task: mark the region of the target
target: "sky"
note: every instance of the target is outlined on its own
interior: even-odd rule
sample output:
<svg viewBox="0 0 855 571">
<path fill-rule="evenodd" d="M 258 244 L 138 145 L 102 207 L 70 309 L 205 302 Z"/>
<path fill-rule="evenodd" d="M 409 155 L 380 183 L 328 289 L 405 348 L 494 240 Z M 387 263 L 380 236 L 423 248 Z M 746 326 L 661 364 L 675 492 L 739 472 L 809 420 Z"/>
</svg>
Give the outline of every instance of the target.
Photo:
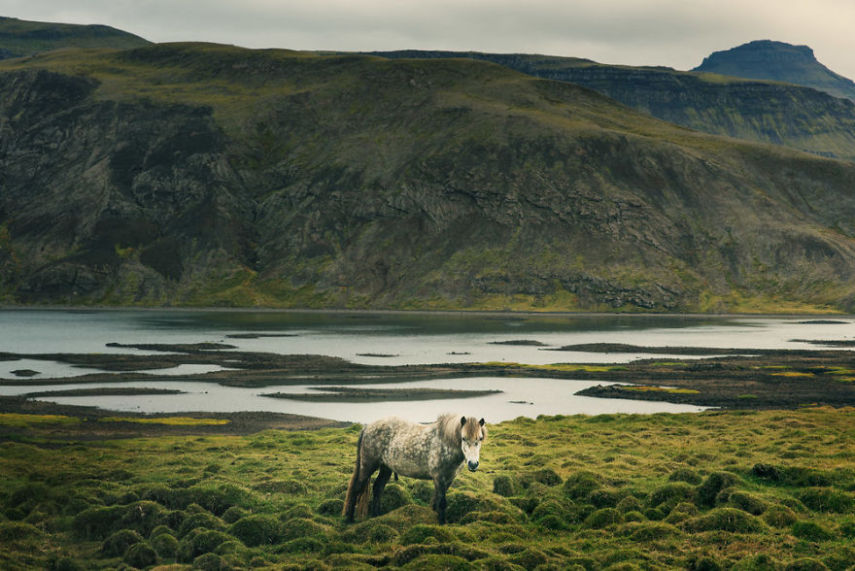
<svg viewBox="0 0 855 571">
<path fill-rule="evenodd" d="M 855 34 L 850 30 L 855 20 L 855 2 L 849 0 L 75 0 L 0 0 L 0 16 L 39 21 L 109 25 L 141 36 L 153 42 L 205 41 L 257 48 L 357 51 L 416 49 L 535 53 L 588 58 L 602 63 L 634 65 L 664 65 L 683 71 L 697 66 L 713 51 L 725 50 L 753 40 L 768 39 L 812 47 L 818 60 L 837 73 L 855 79 Z"/>
</svg>

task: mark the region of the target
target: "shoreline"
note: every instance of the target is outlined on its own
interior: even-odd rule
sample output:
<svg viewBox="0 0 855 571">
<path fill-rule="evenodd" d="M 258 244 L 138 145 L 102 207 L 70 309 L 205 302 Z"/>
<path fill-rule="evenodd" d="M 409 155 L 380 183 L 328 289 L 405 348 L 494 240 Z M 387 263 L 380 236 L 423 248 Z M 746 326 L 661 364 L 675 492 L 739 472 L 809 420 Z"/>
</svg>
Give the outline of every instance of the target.
<svg viewBox="0 0 855 571">
<path fill-rule="evenodd" d="M 592 311 L 543 311 L 529 310 L 439 309 L 435 310 L 421 309 L 363 309 L 341 308 L 286 308 L 253 306 L 239 307 L 158 306 L 134 306 L 88 305 L 84 306 L 66 305 L 0 305 L 0 311 L 64 311 L 68 312 L 127 311 L 153 312 L 157 311 L 174 312 L 201 312 L 224 313 L 246 312 L 308 314 L 351 315 L 363 315 L 378 314 L 382 315 L 457 316 L 501 317 L 506 316 L 539 317 L 635 317 L 738 318 L 742 317 L 757 318 L 804 318 L 855 319 L 855 314 L 832 311 L 770 313 L 766 312 L 723 313 L 681 312 L 670 313 L 656 312 L 614 312 Z"/>
</svg>

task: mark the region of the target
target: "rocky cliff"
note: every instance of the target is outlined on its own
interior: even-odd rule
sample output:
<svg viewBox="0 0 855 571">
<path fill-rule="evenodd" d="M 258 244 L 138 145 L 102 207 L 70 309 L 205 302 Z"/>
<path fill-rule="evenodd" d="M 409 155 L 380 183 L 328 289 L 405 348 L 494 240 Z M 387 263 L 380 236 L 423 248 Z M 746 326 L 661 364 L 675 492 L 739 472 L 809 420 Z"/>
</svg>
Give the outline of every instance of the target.
<svg viewBox="0 0 855 571">
<path fill-rule="evenodd" d="M 5 302 L 343 307 L 699 311 L 740 310 L 855 309 L 855 164 L 692 132 L 638 113 L 583 87 L 529 77 L 498 65 L 474 60 L 393 60 L 364 56 L 332 56 L 282 51 L 257 51 L 203 44 L 174 44 L 111 52 L 65 50 L 0 65 L 0 294 Z"/>
</svg>

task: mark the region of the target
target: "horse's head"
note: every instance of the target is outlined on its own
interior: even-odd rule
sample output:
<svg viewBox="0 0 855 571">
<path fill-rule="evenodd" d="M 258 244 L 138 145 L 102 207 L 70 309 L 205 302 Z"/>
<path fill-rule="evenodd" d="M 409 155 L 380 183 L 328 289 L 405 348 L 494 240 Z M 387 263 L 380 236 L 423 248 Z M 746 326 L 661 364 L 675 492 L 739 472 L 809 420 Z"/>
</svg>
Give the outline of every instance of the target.
<svg viewBox="0 0 855 571">
<path fill-rule="evenodd" d="M 486 437 L 486 428 L 484 419 L 476 420 L 476 417 L 464 417 L 461 418 L 461 445 L 467 467 L 471 471 L 475 472 L 479 464 L 479 456 L 482 443 Z"/>
</svg>

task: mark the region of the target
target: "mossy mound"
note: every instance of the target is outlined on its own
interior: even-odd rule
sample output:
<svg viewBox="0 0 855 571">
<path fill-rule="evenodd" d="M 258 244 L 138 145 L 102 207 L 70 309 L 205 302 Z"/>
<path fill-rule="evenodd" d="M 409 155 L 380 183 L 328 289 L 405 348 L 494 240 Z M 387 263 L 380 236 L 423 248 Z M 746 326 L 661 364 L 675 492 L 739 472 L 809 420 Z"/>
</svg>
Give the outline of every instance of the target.
<svg viewBox="0 0 855 571">
<path fill-rule="evenodd" d="M 489 554 L 479 549 L 465 545 L 456 541 L 444 543 L 414 544 L 403 548 L 395 553 L 393 560 L 394 564 L 400 566 L 405 566 L 410 563 L 429 555 L 436 555 L 453 556 L 462 559 L 468 563 L 488 556 Z"/>
<path fill-rule="evenodd" d="M 203 510 L 186 516 L 178 527 L 178 537 L 182 538 L 192 531 L 197 529 L 222 530 L 226 528 L 226 524 L 221 519 L 206 511 Z"/>
<path fill-rule="evenodd" d="M 733 508 L 722 507 L 713 509 L 706 513 L 697 517 L 689 519 L 683 523 L 683 528 L 690 532 L 721 531 L 739 533 L 749 533 L 762 531 L 764 527 L 762 521 L 741 510 Z"/>
<path fill-rule="evenodd" d="M 381 497 L 380 510 L 381 514 L 387 513 L 406 505 L 412 503 L 412 498 L 405 487 L 397 483 L 390 483 L 385 487 Z"/>
<path fill-rule="evenodd" d="M 855 494 L 832 488 L 824 487 L 818 487 L 816 488 L 808 488 L 799 492 L 796 497 L 809 509 L 816 512 L 847 513 L 852 512 L 855 507 Z"/>
<path fill-rule="evenodd" d="M 682 502 L 675 505 L 664 519 L 665 522 L 671 524 L 678 524 L 691 518 L 696 517 L 699 513 L 699 509 L 694 504 L 686 502 Z"/>
<path fill-rule="evenodd" d="M 697 489 L 696 500 L 699 506 L 704 507 L 710 507 L 714 506 L 719 495 L 725 489 L 735 486 L 740 483 L 739 477 L 735 474 L 728 472 L 720 471 L 722 472 L 715 472 L 706 477 L 702 483 Z"/>
<path fill-rule="evenodd" d="M 279 519 L 271 515 L 265 514 L 255 514 L 241 518 L 229 527 L 229 533 L 240 540 L 246 545 L 252 547 L 262 545 L 269 545 L 280 541 L 284 535 L 282 530 L 283 526 Z"/>
<path fill-rule="evenodd" d="M 793 536 L 810 541 L 820 542 L 834 539 L 837 536 L 831 531 L 820 524 L 812 521 L 798 521 L 793 523 L 790 530 Z"/>
<path fill-rule="evenodd" d="M 683 502 L 694 502 L 696 499 L 696 491 L 694 487 L 684 482 L 674 482 L 658 488 L 651 493 L 648 498 L 648 505 L 653 508 L 659 508 L 666 514 L 676 505 Z"/>
<path fill-rule="evenodd" d="M 130 546 L 144 541 L 143 537 L 136 531 L 128 529 L 123 529 L 112 534 L 104 540 L 101 546 L 101 553 L 108 557 L 122 557 L 126 551 Z"/>
<path fill-rule="evenodd" d="M 154 548 L 150 545 L 145 543 L 137 543 L 130 546 L 126 551 L 123 558 L 124 562 L 132 567 L 142 569 L 155 565 L 158 561 L 158 554 Z"/>
<path fill-rule="evenodd" d="M 624 520 L 622 513 L 614 508 L 604 508 L 595 511 L 588 516 L 585 520 L 585 525 L 593 529 L 602 529 L 612 525 L 622 523 Z"/>
<path fill-rule="evenodd" d="M 781 505 L 774 505 L 770 507 L 763 513 L 762 518 L 767 524 L 773 527 L 780 528 L 788 527 L 797 520 L 797 516 L 793 510 L 788 507 Z"/>
<path fill-rule="evenodd" d="M 400 543 L 405 546 L 420 543 L 425 543 L 428 538 L 433 538 L 440 542 L 448 542 L 454 540 L 454 534 L 445 527 L 436 525 L 420 524 L 416 524 L 408 529 L 400 538 Z"/>
<path fill-rule="evenodd" d="M 833 484 L 834 479 L 831 474 L 823 471 L 807 467 L 785 466 L 763 463 L 753 465 L 751 474 L 759 479 L 770 483 L 774 483 L 787 486 L 802 487 L 814 487 L 829 486 Z"/>
<path fill-rule="evenodd" d="M 493 478 L 493 493 L 506 497 L 510 497 L 515 495 L 517 486 L 513 478 L 507 475 L 500 475 Z"/>
<path fill-rule="evenodd" d="M 438 554 L 425 554 L 411 561 L 403 566 L 403 569 L 418 571 L 433 571 L 437 569 L 441 569 L 451 571 L 468 571 L 476 568 L 472 564 L 465 559 L 456 555 Z"/>
<path fill-rule="evenodd" d="M 586 499 L 589 494 L 603 486 L 603 479 L 598 475 L 594 473 L 586 471 L 582 471 L 571 474 L 566 480 L 563 485 L 563 491 L 570 499 L 577 500 L 581 500 Z"/>
<path fill-rule="evenodd" d="M 451 492 L 447 494 L 447 504 L 446 513 L 447 521 L 451 523 L 460 522 L 464 517 L 481 513 L 501 511 L 507 511 L 514 508 L 501 504 L 490 498 L 481 495 L 466 491 L 461 492 Z"/>
<path fill-rule="evenodd" d="M 179 543 L 178 552 L 178 559 L 183 562 L 192 562 L 197 557 L 203 554 L 214 552 L 222 544 L 233 540 L 233 536 L 221 531 L 201 528 L 197 528 L 188 533 Z"/>
<path fill-rule="evenodd" d="M 828 571 L 829 568 L 823 563 L 815 558 L 806 557 L 804 558 L 800 558 L 793 561 L 784 567 L 784 571 Z"/>
<path fill-rule="evenodd" d="M 681 530 L 675 526 L 668 523 L 658 522 L 641 522 L 628 528 L 629 536 L 632 541 L 639 542 L 656 541 L 682 534 Z"/>
<path fill-rule="evenodd" d="M 674 482 L 684 482 L 693 485 L 698 485 L 702 483 L 702 478 L 695 470 L 683 467 L 676 470 L 669 475 L 669 481 Z"/>
<path fill-rule="evenodd" d="M 749 493 L 740 491 L 734 491 L 728 495 L 727 503 L 752 515 L 761 515 L 766 511 L 767 505 L 764 501 Z"/>
<path fill-rule="evenodd" d="M 172 559 L 177 558 L 179 549 L 179 541 L 172 534 L 166 533 L 162 533 L 150 539 L 150 544 L 156 552 L 158 556 L 164 559 Z"/>
</svg>

